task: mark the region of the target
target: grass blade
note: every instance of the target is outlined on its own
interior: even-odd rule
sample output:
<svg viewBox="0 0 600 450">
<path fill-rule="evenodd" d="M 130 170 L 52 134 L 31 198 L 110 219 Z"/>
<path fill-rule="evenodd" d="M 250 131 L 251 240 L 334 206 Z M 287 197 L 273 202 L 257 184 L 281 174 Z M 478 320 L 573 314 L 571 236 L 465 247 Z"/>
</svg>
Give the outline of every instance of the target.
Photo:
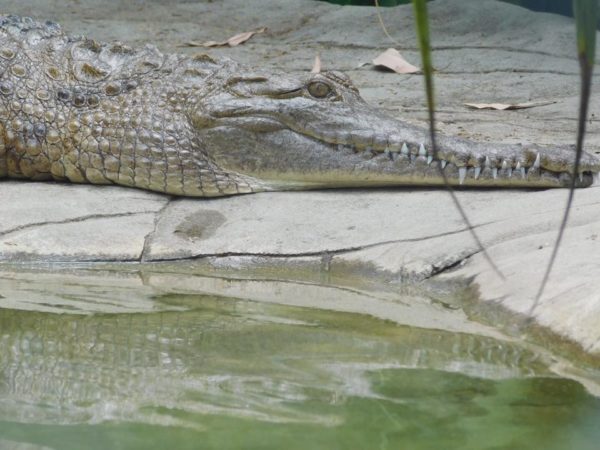
<svg viewBox="0 0 600 450">
<path fill-rule="evenodd" d="M 421 51 L 422 67 L 425 83 L 428 110 L 430 137 L 432 146 L 432 150 L 434 159 L 439 160 L 435 137 L 435 111 L 433 77 L 433 67 L 431 57 L 427 4 L 427 0 L 413 0 L 413 4 L 415 15 L 415 20 L 417 27 L 417 34 Z M 443 169 L 438 164 L 438 170 L 451 197 L 456 208 L 459 212 L 468 229 L 480 250 L 489 264 L 501 279 L 505 279 L 504 275 L 494 263 L 483 245 L 460 203 L 453 188 L 449 183 L 446 175 Z"/>
<path fill-rule="evenodd" d="M 595 52 L 598 0 L 573 0 L 573 4 L 577 33 L 577 45 L 580 68 L 581 80 L 580 102 L 579 111 L 576 150 L 576 155 L 571 183 L 563 217 L 550 259 L 535 299 L 527 315 L 532 315 L 543 294 L 556 259 L 568 220 L 574 196 L 577 177 L 579 172 L 580 162 L 583 151 L 583 143 L 585 135 L 587 117 L 593 72 Z"/>
</svg>

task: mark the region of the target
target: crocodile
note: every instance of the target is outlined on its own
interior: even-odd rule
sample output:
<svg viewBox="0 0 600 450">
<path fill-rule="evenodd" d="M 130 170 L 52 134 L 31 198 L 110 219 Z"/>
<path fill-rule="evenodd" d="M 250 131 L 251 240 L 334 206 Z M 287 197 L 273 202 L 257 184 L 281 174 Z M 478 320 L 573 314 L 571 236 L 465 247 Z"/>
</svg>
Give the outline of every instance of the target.
<svg viewBox="0 0 600 450">
<path fill-rule="evenodd" d="M 584 154 L 578 175 L 573 173 L 574 150 L 568 146 L 544 147 L 537 145 L 485 144 L 450 136 L 438 136 L 435 153 L 426 130 L 392 117 L 365 102 L 346 74 L 332 70 L 303 77 L 277 71 L 251 68 L 227 58 L 205 55 L 164 54 L 151 45 L 135 48 L 120 42 L 103 43 L 87 37 L 66 35 L 57 23 L 10 15 L 0 17 L 0 178 L 68 181 L 76 183 L 115 184 L 183 196 L 210 197 L 274 190 L 384 186 L 434 186 L 443 184 L 442 169 L 451 185 L 490 187 L 566 187 L 574 177 L 577 187 L 589 186 L 600 169 L 600 162 L 593 155 Z"/>
</svg>

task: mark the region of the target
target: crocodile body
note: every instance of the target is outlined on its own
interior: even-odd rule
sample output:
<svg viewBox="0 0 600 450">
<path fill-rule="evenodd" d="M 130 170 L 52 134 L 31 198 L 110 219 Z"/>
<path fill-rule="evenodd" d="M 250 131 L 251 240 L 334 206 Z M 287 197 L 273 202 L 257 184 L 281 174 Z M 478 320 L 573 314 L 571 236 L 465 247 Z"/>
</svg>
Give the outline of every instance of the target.
<svg viewBox="0 0 600 450">
<path fill-rule="evenodd" d="M 572 148 L 543 148 L 533 145 L 481 144 L 453 137 L 439 136 L 438 160 L 433 157 L 426 131 L 390 117 L 366 103 L 346 75 L 336 72 L 316 73 L 304 79 L 286 73 L 252 69 L 225 58 L 216 59 L 209 56 L 164 55 L 154 47 L 133 48 L 119 42 L 103 43 L 88 38 L 65 35 L 58 24 L 13 16 L 0 16 L 0 177 L 102 184 L 117 184 L 176 195 L 218 196 L 269 190 L 359 186 L 438 185 L 444 183 L 438 171 L 441 166 L 451 184 L 472 186 L 543 187 L 565 187 L 575 175 L 579 186 L 591 185 L 600 164 L 592 155 L 584 155 L 579 175 L 570 173 L 574 155 Z"/>
</svg>

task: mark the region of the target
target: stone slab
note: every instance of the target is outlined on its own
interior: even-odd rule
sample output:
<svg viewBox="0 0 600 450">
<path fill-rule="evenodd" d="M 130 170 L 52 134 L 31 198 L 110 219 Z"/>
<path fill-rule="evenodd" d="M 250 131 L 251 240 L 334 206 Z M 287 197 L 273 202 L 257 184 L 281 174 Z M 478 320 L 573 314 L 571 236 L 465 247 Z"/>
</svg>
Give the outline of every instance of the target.
<svg viewBox="0 0 600 450">
<path fill-rule="evenodd" d="M 145 237 L 154 231 L 156 215 L 169 201 L 168 197 L 130 189 L 102 186 L 65 185 L 50 183 L 10 182 L 3 181 L 0 186 L 0 203 L 4 211 L 0 216 L 0 262 L 29 261 L 66 261 L 139 260 L 144 249 Z"/>
<path fill-rule="evenodd" d="M 277 255 L 303 255 L 346 252 L 397 241 L 414 241 L 441 234 L 454 232 L 464 229 L 464 225 L 455 210 L 448 208 L 444 213 L 442 204 L 438 204 L 439 192 L 431 190 L 412 191 L 408 190 L 375 191 L 347 190 L 342 191 L 287 192 L 269 193 L 205 201 L 183 199 L 172 201 L 158 221 L 156 231 L 149 240 L 145 259 L 149 261 L 232 254 Z M 444 220 L 440 220 L 440 213 L 444 214 Z"/>
</svg>

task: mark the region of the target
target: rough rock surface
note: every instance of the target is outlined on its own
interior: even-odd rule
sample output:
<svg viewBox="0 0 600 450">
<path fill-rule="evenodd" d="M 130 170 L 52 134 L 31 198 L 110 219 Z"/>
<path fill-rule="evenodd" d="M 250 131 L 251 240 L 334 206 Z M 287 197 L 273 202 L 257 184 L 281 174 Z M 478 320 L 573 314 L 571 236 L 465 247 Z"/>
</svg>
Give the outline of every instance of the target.
<svg viewBox="0 0 600 450">
<path fill-rule="evenodd" d="M 298 260 L 379 271 L 392 278 L 419 280 L 434 277 L 473 277 L 483 301 L 492 301 L 518 313 L 529 310 L 549 256 L 567 191 L 461 191 L 458 196 L 506 281 L 496 277 L 482 257 L 444 190 L 364 190 L 272 193 L 213 200 L 176 199 L 125 188 L 10 182 L 0 182 L 0 262 L 55 261 L 131 261 L 184 260 L 209 256 L 231 263 L 237 257 L 277 258 L 275 262 Z M 382 31 L 374 8 L 340 7 L 321 2 L 266 0 L 230 0 L 226 2 L 98 1 L 84 0 L 74 3 L 5 0 L 2 11 L 58 21 L 67 31 L 106 40 L 117 39 L 136 44 L 155 42 L 163 51 L 204 52 L 229 56 L 249 64 L 308 73 L 315 54 L 320 53 L 324 68 L 348 71 L 367 100 L 404 119 L 426 127 L 421 75 L 388 74 L 365 64 L 392 44 Z M 496 1 L 438 0 L 431 5 L 439 131 L 485 141 L 570 144 L 574 139 L 579 88 L 573 21 L 567 18 L 536 13 Z M 593 354 L 600 355 L 600 278 L 597 270 L 600 265 L 600 186 L 578 191 L 569 229 L 544 299 L 534 313 L 537 322 L 576 342 Z M 416 66 L 419 62 L 410 5 L 385 10 L 384 19 L 404 56 Z M 264 25 L 270 29 L 238 47 L 202 49 L 179 46 L 188 41 L 219 40 Z M 466 102 L 522 102 L 555 101 L 545 106 L 519 111 L 471 111 L 462 105 Z M 586 143 L 589 151 L 600 151 L 598 119 L 592 114 Z M 597 114 L 599 102 L 593 97 L 590 113 Z M 460 264 L 458 272 L 446 270 Z"/>
</svg>

